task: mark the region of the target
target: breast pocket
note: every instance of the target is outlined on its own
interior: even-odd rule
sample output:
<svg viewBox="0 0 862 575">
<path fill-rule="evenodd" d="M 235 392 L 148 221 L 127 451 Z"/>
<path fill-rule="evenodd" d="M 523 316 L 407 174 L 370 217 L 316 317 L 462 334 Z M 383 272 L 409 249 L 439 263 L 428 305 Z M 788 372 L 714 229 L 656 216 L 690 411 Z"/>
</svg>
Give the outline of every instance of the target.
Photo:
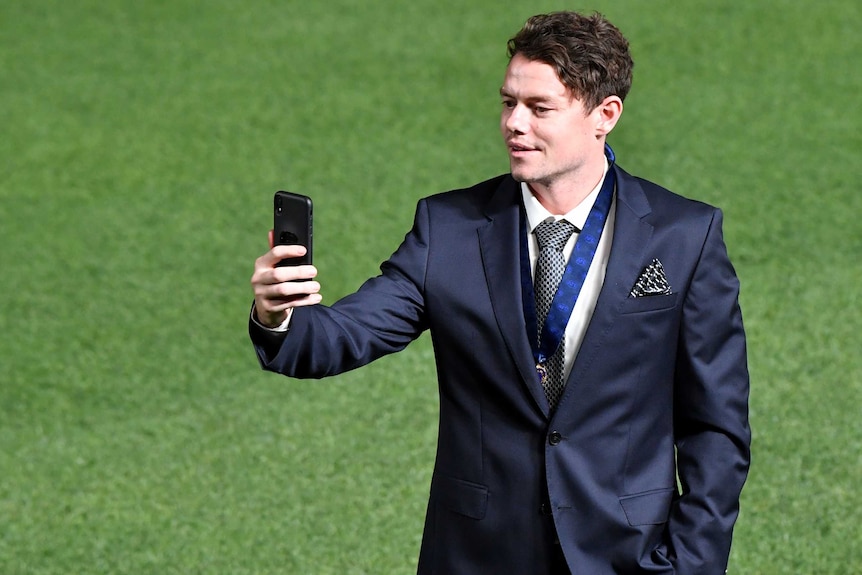
<svg viewBox="0 0 862 575">
<path fill-rule="evenodd" d="M 642 313 L 660 311 L 673 308 L 677 305 L 679 294 L 674 293 L 667 295 L 646 296 L 638 297 L 630 297 L 626 299 L 620 312 L 624 314 Z"/>
</svg>

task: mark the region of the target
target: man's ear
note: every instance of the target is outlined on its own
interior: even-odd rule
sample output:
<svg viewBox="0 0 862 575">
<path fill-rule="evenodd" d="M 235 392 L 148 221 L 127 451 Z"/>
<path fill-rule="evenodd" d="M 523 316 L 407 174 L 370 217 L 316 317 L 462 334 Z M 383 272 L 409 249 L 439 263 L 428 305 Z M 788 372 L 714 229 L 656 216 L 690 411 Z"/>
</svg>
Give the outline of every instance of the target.
<svg viewBox="0 0 862 575">
<path fill-rule="evenodd" d="M 596 137 L 602 137 L 607 136 L 613 129 L 621 116 L 623 109 L 623 101 L 616 95 L 607 96 L 593 111 L 596 116 Z"/>
</svg>

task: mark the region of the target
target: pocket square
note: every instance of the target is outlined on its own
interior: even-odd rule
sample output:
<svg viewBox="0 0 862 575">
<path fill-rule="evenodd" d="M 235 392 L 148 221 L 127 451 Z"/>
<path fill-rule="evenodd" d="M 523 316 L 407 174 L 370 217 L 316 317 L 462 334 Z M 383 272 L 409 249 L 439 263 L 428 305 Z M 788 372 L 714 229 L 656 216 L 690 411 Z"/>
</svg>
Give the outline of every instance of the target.
<svg viewBox="0 0 862 575">
<path fill-rule="evenodd" d="M 670 295 L 672 291 L 667 279 L 663 266 L 658 259 L 653 259 L 651 263 L 644 268 L 630 292 L 629 297 L 640 297 L 649 296 Z"/>
</svg>

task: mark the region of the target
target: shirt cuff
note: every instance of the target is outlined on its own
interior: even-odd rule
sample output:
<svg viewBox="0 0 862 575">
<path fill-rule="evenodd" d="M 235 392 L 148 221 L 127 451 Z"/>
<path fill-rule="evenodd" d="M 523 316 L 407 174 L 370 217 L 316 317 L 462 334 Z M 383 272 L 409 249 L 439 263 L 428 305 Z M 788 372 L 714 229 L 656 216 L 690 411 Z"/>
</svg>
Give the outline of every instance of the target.
<svg viewBox="0 0 862 575">
<path fill-rule="evenodd" d="M 257 326 L 263 330 L 274 333 L 284 333 L 289 330 L 289 326 L 292 316 L 293 308 L 288 308 L 286 318 L 279 326 L 273 327 L 267 327 L 260 323 L 257 318 L 255 305 L 253 305 L 251 310 L 250 320 Z"/>
</svg>

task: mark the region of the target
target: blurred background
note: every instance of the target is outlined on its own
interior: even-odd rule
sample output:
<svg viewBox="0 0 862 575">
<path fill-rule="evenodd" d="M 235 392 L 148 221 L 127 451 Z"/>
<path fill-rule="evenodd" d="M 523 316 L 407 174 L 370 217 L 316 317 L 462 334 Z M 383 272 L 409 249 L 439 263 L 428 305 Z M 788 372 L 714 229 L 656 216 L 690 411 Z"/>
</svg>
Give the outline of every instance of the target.
<svg viewBox="0 0 862 575">
<path fill-rule="evenodd" d="M 273 191 L 284 189 L 311 195 L 315 202 L 315 256 L 327 303 L 357 288 L 397 246 L 409 226 L 419 197 L 490 178 L 508 169 L 497 126 L 507 41 L 531 14 L 561 9 L 601 10 L 631 40 L 636 75 L 625 113 L 610 140 L 624 169 L 725 210 L 725 239 L 740 277 L 752 380 L 753 465 L 735 534 L 730 573 L 862 574 L 862 422 L 862 316 L 859 311 L 862 270 L 860 91 L 862 87 L 862 4 L 854 0 L 806 3 L 789 0 L 595 0 L 591 3 L 458 1 L 149 1 L 38 0 L 0 4 L 0 574 L 401 574 L 415 572 L 436 439 L 437 392 L 430 341 L 424 336 L 402 353 L 328 381 L 293 381 L 260 371 L 246 333 L 253 260 L 266 250 Z"/>
</svg>

